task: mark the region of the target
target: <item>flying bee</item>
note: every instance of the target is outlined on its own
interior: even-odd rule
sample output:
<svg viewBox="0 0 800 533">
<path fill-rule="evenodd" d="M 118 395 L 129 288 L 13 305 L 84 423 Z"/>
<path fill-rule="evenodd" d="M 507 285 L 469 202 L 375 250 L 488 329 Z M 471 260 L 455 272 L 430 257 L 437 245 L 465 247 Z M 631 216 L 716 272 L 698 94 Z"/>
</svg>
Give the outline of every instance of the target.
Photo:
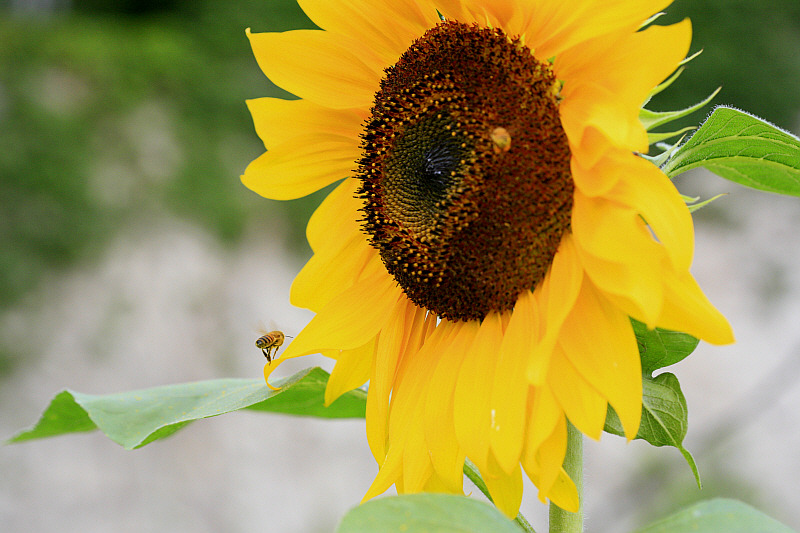
<svg viewBox="0 0 800 533">
<path fill-rule="evenodd" d="M 271 331 L 258 338 L 255 342 L 256 347 L 261 349 L 268 362 L 271 363 L 275 354 L 283 343 L 286 337 L 282 331 Z"/>
</svg>

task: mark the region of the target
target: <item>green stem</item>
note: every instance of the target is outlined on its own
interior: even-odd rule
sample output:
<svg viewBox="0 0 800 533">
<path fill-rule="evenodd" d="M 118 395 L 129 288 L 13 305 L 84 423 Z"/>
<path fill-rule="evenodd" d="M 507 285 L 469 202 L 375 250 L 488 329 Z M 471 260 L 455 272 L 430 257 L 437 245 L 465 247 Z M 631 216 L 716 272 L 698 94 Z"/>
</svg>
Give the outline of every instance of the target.
<svg viewBox="0 0 800 533">
<path fill-rule="evenodd" d="M 493 503 L 493 499 L 489 493 L 488 489 L 477 468 L 469 459 L 466 459 L 463 470 L 465 474 L 487 498 Z M 527 533 L 536 533 L 532 527 L 521 513 L 518 513 L 515 522 Z"/>
<path fill-rule="evenodd" d="M 579 498 L 579 508 L 577 512 L 573 513 L 563 510 L 551 502 L 549 510 L 549 533 L 583 533 L 583 435 L 571 423 L 567 422 L 567 449 L 563 467 L 576 486 Z"/>
</svg>

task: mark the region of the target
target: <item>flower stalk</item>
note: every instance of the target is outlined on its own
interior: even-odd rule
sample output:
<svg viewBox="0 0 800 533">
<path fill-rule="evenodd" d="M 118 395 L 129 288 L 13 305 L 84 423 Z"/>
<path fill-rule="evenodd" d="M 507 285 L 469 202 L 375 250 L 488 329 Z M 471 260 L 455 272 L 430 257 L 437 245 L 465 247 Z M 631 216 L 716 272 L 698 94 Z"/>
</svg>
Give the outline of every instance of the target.
<svg viewBox="0 0 800 533">
<path fill-rule="evenodd" d="M 573 513 L 562 509 L 551 501 L 549 509 L 549 533 L 583 533 L 583 527 L 583 437 L 582 433 L 567 421 L 567 449 L 563 467 L 576 486 L 579 498 L 580 506 L 577 512 Z"/>
</svg>

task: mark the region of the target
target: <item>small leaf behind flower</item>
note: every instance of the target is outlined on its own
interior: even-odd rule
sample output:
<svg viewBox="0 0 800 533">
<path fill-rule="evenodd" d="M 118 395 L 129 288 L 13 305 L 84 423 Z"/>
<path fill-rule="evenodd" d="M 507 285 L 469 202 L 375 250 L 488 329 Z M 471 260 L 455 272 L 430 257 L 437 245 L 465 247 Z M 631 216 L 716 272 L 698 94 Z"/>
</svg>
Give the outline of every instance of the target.
<svg viewBox="0 0 800 533">
<path fill-rule="evenodd" d="M 681 390 L 677 377 L 670 373 L 664 373 L 655 377 L 643 376 L 643 403 L 641 423 L 636 439 L 642 439 L 654 446 L 672 446 L 678 449 L 689 465 L 699 487 L 701 483 L 695 460 L 682 444 L 688 428 L 688 410 L 685 398 Z M 604 431 L 620 436 L 624 436 L 624 430 L 616 412 L 609 405 Z"/>
<path fill-rule="evenodd" d="M 653 330 L 648 329 L 646 325 L 638 321 L 631 319 L 632 326 L 637 340 L 642 364 L 642 372 L 649 377 L 656 370 L 677 363 L 692 353 L 698 344 L 699 340 L 685 333 L 657 328 Z"/>
<path fill-rule="evenodd" d="M 479 500 L 457 495 L 426 493 L 387 497 L 371 500 L 351 510 L 343 519 L 335 533 L 393 533 L 397 532 L 420 533 L 487 533 L 520 533 L 520 528 L 491 505 Z"/>
<path fill-rule="evenodd" d="M 277 392 L 269 389 L 262 379 L 223 379 L 171 385 L 135 391 L 105 395 L 91 395 L 65 390 L 55 396 L 37 424 L 33 428 L 20 432 L 8 441 L 10 443 L 99 429 L 111 439 L 127 449 L 134 449 L 170 435 L 193 421 L 243 409 L 328 418 L 364 418 L 367 393 L 358 389 L 346 393 L 329 407 L 323 407 L 323 397 L 329 374 L 318 367 L 304 370 L 277 382 L 283 388 Z"/>
<path fill-rule="evenodd" d="M 638 529 L 635 533 L 757 533 L 792 533 L 793 530 L 761 512 L 741 502 L 728 499 L 712 499 L 691 506 L 681 510 L 642 529 Z"/>
<path fill-rule="evenodd" d="M 676 150 L 661 169 L 671 178 L 696 167 L 704 167 L 724 178 L 755 189 L 800 197 L 800 139 L 789 133 L 761 119 L 729 107 L 718 107 L 690 139 Z"/>
</svg>

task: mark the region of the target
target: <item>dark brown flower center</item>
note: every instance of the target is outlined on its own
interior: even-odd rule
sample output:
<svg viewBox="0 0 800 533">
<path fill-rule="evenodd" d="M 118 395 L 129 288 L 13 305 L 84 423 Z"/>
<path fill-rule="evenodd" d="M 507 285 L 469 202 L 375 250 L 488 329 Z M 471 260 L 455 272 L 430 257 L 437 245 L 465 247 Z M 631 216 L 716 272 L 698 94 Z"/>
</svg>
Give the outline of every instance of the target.
<svg viewBox="0 0 800 533">
<path fill-rule="evenodd" d="M 521 292 L 535 288 L 547 272 L 564 232 L 569 230 L 573 193 L 568 142 L 559 119 L 556 80 L 548 63 L 539 62 L 527 47 L 498 30 L 444 21 L 416 41 L 385 74 L 363 136 L 363 156 L 359 163 L 358 177 L 363 181 L 358 193 L 365 201 L 363 226 L 389 271 L 412 301 L 444 318 L 455 320 L 483 319 L 488 312 L 512 309 Z"/>
</svg>

